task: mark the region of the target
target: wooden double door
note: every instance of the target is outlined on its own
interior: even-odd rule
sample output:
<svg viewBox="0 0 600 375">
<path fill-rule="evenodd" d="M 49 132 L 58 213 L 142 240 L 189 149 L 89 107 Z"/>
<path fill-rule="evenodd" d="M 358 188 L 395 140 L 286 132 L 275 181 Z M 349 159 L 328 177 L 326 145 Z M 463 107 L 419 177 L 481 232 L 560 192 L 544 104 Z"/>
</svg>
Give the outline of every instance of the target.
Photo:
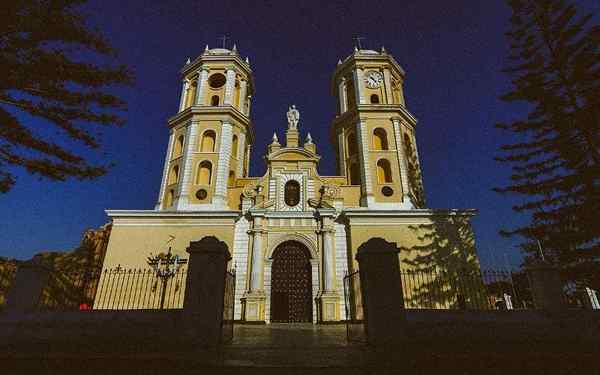
<svg viewBox="0 0 600 375">
<path fill-rule="evenodd" d="M 312 269 L 310 261 L 310 253 L 304 245 L 298 242 L 292 241 L 288 241 L 278 246 L 273 255 L 271 287 L 271 322 L 312 322 L 312 279 L 311 277 Z"/>
</svg>

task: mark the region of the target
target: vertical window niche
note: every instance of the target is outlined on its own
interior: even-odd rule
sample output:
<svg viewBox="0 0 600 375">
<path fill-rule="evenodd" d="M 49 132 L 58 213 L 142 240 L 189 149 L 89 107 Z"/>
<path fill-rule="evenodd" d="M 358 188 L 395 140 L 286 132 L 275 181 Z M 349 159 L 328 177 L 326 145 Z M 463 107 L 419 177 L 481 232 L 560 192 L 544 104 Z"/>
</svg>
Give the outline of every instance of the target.
<svg viewBox="0 0 600 375">
<path fill-rule="evenodd" d="M 389 148 L 387 133 L 384 129 L 380 128 L 376 128 L 373 133 L 373 145 L 375 150 L 388 150 Z"/>
<path fill-rule="evenodd" d="M 215 147 L 216 133 L 212 130 L 208 130 L 203 133 L 201 140 L 200 149 L 201 152 L 213 152 L 215 151 Z"/>
<path fill-rule="evenodd" d="M 212 166 L 211 162 L 205 160 L 200 163 L 198 169 L 196 177 L 196 184 L 199 185 L 210 185 L 211 183 L 212 171 Z"/>
<path fill-rule="evenodd" d="M 237 135 L 233 135 L 232 141 L 231 154 L 232 157 L 237 159 L 238 157 L 238 139 Z"/>
<path fill-rule="evenodd" d="M 392 179 L 391 167 L 389 161 L 386 159 L 381 159 L 377 161 L 377 173 L 378 183 L 381 184 L 389 183 L 393 182 Z"/>
<path fill-rule="evenodd" d="M 171 169 L 171 171 L 168 178 L 168 185 L 176 184 L 178 182 L 179 176 L 179 167 L 180 166 L 176 165 Z"/>
<path fill-rule="evenodd" d="M 185 139 L 183 135 L 179 135 L 176 140 L 174 146 L 174 148 L 172 154 L 172 158 L 176 158 L 182 156 L 184 145 L 184 141 Z"/>
</svg>

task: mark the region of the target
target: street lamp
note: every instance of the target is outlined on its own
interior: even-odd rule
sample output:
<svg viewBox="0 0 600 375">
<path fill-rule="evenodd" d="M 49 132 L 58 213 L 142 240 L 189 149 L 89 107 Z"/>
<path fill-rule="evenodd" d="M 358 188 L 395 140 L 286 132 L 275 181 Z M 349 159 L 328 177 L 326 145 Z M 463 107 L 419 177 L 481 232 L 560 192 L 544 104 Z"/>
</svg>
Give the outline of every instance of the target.
<svg viewBox="0 0 600 375">
<path fill-rule="evenodd" d="M 180 259 L 178 255 L 173 256 L 171 247 L 170 246 L 166 254 L 162 252 L 154 256 L 150 252 L 150 255 L 147 259 L 147 264 L 151 266 L 157 278 L 161 280 L 161 292 L 160 309 L 163 309 L 166 295 L 166 288 L 169 279 L 175 276 L 182 265 L 187 263 L 187 259 Z"/>
</svg>

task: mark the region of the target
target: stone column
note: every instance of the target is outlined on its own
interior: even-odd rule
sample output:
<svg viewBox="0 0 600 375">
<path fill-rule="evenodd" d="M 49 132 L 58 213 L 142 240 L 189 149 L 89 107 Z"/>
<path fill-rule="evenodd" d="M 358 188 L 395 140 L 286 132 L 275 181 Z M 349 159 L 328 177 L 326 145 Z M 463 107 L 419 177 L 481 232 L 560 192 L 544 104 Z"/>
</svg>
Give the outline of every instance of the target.
<svg viewBox="0 0 600 375">
<path fill-rule="evenodd" d="M 197 146 L 198 122 L 193 122 L 187 126 L 185 138 L 180 175 L 181 176 L 179 182 L 175 206 L 179 210 L 183 210 L 187 209 L 189 198 L 189 193 L 190 183 L 193 172 L 193 154 Z"/>
<path fill-rule="evenodd" d="M 195 100 L 195 104 L 198 105 L 205 105 L 206 100 L 205 99 L 205 94 L 208 81 L 209 68 L 205 66 L 203 66 L 199 72 L 199 79 L 196 97 Z"/>
<path fill-rule="evenodd" d="M 252 145 L 248 144 L 246 147 L 246 156 L 244 161 L 245 163 L 245 170 L 244 177 L 247 177 L 249 174 L 250 159 L 251 155 L 251 151 Z"/>
<path fill-rule="evenodd" d="M 171 156 L 174 139 L 174 132 L 171 128 L 167 149 L 163 170 L 163 174 L 157 203 L 154 210 L 161 210 L 162 203 L 164 196 L 167 183 L 168 173 Z"/>
<path fill-rule="evenodd" d="M 180 99 L 179 111 L 183 111 L 185 108 L 186 97 L 188 86 L 188 81 L 183 79 L 182 88 Z"/>
<path fill-rule="evenodd" d="M 399 166 L 403 199 L 403 203 L 410 205 L 410 208 L 414 208 L 414 207 L 410 198 L 410 190 L 408 178 L 408 168 L 403 138 L 401 128 L 401 119 L 398 117 L 392 117 L 391 119 L 393 123 L 395 143 L 397 152 L 397 156 L 399 161 Z"/>
<path fill-rule="evenodd" d="M 219 156 L 216 175 L 215 190 L 213 202 L 216 207 L 221 208 L 227 208 L 227 184 L 230 165 L 232 136 L 232 125 L 227 122 L 222 122 L 221 129 L 221 137 L 219 151 Z"/>
<path fill-rule="evenodd" d="M 235 86 L 235 83 L 236 73 L 233 67 L 228 67 L 226 71 L 226 82 L 224 100 L 224 105 L 232 105 L 233 101 L 233 94 Z"/>
<path fill-rule="evenodd" d="M 252 99 L 252 97 L 253 96 L 249 95 L 247 97 L 247 102 L 246 113 L 244 113 L 248 116 L 250 115 L 250 111 Z"/>
<path fill-rule="evenodd" d="M 559 269 L 555 266 L 544 261 L 537 261 L 532 265 L 527 267 L 527 271 L 531 285 L 531 289 L 534 301 L 534 304 L 537 309 L 550 310 L 558 310 L 565 309 L 566 305 L 563 292 L 563 285 L 560 276 Z"/>
<path fill-rule="evenodd" d="M 241 80 L 240 85 L 240 93 L 239 108 L 240 112 L 245 113 L 245 103 L 247 95 L 247 81 L 245 80 Z"/>
<path fill-rule="evenodd" d="M 393 104 L 393 96 L 391 82 L 391 74 L 389 69 L 388 68 L 384 68 L 383 73 L 385 89 L 386 99 L 386 104 L 391 105 L 389 104 Z"/>
<path fill-rule="evenodd" d="M 48 283 L 50 275 L 50 270 L 46 267 L 40 264 L 35 260 L 31 260 L 18 266 L 12 285 L 6 296 L 6 304 L 5 311 L 8 313 L 25 313 L 35 311 L 39 308 L 40 299 L 44 288 Z"/>
<path fill-rule="evenodd" d="M 339 319 L 339 294 L 336 289 L 335 274 L 335 268 L 333 236 L 333 224 L 330 216 L 322 216 L 322 229 L 318 232 L 320 235 L 321 250 L 322 258 L 321 262 L 322 266 L 323 287 L 319 294 L 320 321 L 334 321 Z"/>
<path fill-rule="evenodd" d="M 365 104 L 366 102 L 364 94 L 364 81 L 363 72 L 362 68 L 356 68 L 354 71 L 354 79 L 355 87 L 356 103 L 359 104 Z"/>
<path fill-rule="evenodd" d="M 364 313 L 365 327 L 369 343 L 382 349 L 391 348 L 401 341 L 404 335 L 405 324 L 404 305 L 399 260 L 399 250 L 396 245 L 379 238 L 372 238 L 358 248 L 356 259 L 359 263 L 361 290 Z"/>
<path fill-rule="evenodd" d="M 263 274 L 264 268 L 263 241 L 262 217 L 254 217 L 254 223 L 253 230 L 248 232 L 252 237 L 251 267 L 250 274 L 250 287 L 243 300 L 245 320 L 250 321 L 265 321 L 265 307 L 266 295 L 264 289 L 264 283 Z"/>
<path fill-rule="evenodd" d="M 332 229 L 327 228 L 322 231 L 322 238 L 323 248 L 322 250 L 323 256 L 324 288 L 325 292 L 330 292 L 335 291 L 335 279 L 335 271 L 333 257 L 333 240 Z"/>
<path fill-rule="evenodd" d="M 227 263 L 231 259 L 231 255 L 226 244 L 215 237 L 203 237 L 200 241 L 191 242 L 186 250 L 189 254 L 188 266 L 184 302 L 184 315 L 199 338 L 208 345 L 220 343 L 225 286 L 225 274 L 227 270 Z"/>
</svg>

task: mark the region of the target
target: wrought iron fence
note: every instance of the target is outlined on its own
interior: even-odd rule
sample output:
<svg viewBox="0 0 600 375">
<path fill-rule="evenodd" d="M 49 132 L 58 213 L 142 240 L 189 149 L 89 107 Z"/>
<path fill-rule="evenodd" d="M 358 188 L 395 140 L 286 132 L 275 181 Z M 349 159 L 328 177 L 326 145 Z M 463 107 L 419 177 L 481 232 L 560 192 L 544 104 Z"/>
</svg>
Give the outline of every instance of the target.
<svg viewBox="0 0 600 375">
<path fill-rule="evenodd" d="M 500 270 L 485 270 L 478 272 L 441 270 L 435 269 L 433 270 L 402 270 L 401 274 L 405 307 L 409 309 L 463 309 L 479 310 L 532 308 L 533 306 L 529 281 L 525 273 Z"/>
<path fill-rule="evenodd" d="M 363 304 L 362 300 L 361 283 L 359 271 L 355 271 L 355 272 L 348 274 L 344 277 L 344 296 L 346 315 L 347 318 L 346 323 L 347 339 L 350 341 L 366 341 L 366 335 L 364 323 Z"/>
<path fill-rule="evenodd" d="M 236 278 L 235 269 L 225 272 L 224 294 L 223 305 L 222 334 L 222 342 L 225 343 L 230 342 L 233 338 L 235 297 L 235 280 Z"/>
<path fill-rule="evenodd" d="M 187 269 L 182 267 L 168 277 L 159 277 L 153 269 L 125 269 L 117 267 L 112 269 L 105 269 L 102 273 L 99 281 L 98 290 L 93 307 L 95 309 L 124 310 L 153 309 L 172 309 L 183 308 L 184 296 L 187 274 Z"/>
<path fill-rule="evenodd" d="M 5 265 L 0 268 L 0 311 L 6 303 L 6 296 L 12 285 L 16 272 L 16 266 Z"/>
<path fill-rule="evenodd" d="M 73 272 L 62 272 L 54 270 L 50 272 L 48 280 L 41 293 L 38 304 L 39 310 L 84 310 L 91 309 L 94 299 L 98 282 L 99 273 L 91 271 Z"/>
</svg>

